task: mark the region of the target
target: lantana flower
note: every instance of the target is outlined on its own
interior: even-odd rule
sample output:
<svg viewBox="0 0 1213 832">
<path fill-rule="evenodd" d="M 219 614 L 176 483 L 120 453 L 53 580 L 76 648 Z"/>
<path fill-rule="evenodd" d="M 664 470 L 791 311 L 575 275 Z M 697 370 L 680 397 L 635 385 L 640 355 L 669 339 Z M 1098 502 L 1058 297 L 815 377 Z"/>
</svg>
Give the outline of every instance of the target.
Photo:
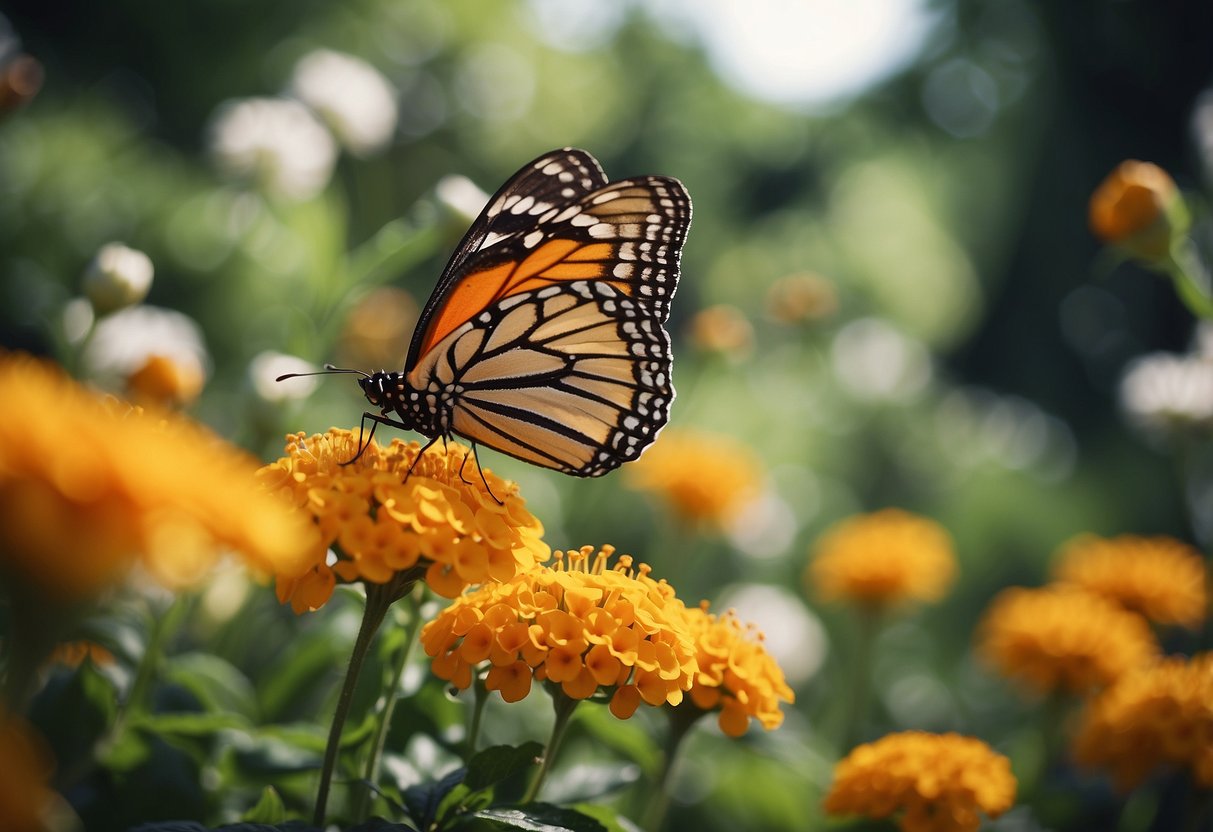
<svg viewBox="0 0 1213 832">
<path fill-rule="evenodd" d="M 709 613 L 707 603 L 703 602 L 700 607 L 687 610 L 687 622 L 697 648 L 696 657 L 699 669 L 690 692 L 690 702 L 700 711 L 719 711 L 718 724 L 726 736 L 739 737 L 745 733 L 753 717 L 768 731 L 779 727 L 785 718 L 779 703 L 793 703 L 796 696 L 785 680 L 783 671 L 763 646 L 761 633 L 741 623 L 731 610 L 720 616 Z"/>
<path fill-rule="evenodd" d="M 977 649 L 984 659 L 1003 675 L 1018 679 L 1035 691 L 1044 694 L 1059 692 L 1083 694 L 1104 687 L 1127 673 L 1151 662 L 1158 654 L 1158 644 L 1145 618 L 1107 599 L 1072 586 L 1054 585 L 1037 589 L 1015 587 L 1002 591 L 991 603 L 979 627 Z"/>
<path fill-rule="evenodd" d="M 684 430 L 666 430 L 638 461 L 628 466 L 629 482 L 634 489 L 655 494 L 664 500 L 678 517 L 688 522 L 725 528 L 761 495 L 763 472 L 754 452 L 729 437 L 700 431 Z"/>
<path fill-rule="evenodd" d="M 318 608 L 328 601 L 337 581 L 384 584 L 404 574 L 420 576 L 436 594 L 453 599 L 468 585 L 508 580 L 548 559 L 551 550 L 542 540 L 543 526 L 527 509 L 516 484 L 479 467 L 469 448 L 456 442 L 436 443 L 422 453 L 419 443 L 395 439 L 386 447 L 372 441 L 360 450 L 360 433 L 335 428 L 309 437 L 302 432 L 288 436 L 285 456 L 261 469 L 260 478 L 268 490 L 285 493 L 311 516 L 319 533 L 316 545 L 308 552 L 309 567 L 303 575 L 278 574 L 277 591 L 280 601 L 289 601 L 296 612 Z"/>
<path fill-rule="evenodd" d="M 1196 549 L 1176 539 L 1164 536 L 1148 537 L 1125 535 L 1112 538 L 1084 535 L 1069 542 L 1061 551 L 1053 573 L 1059 581 L 1071 583 L 1103 596 L 1160 624 L 1172 624 L 1195 628 L 1203 622 L 1207 613 L 1206 572 L 1202 556 Z"/>
<path fill-rule="evenodd" d="M 534 681 L 548 682 L 571 700 L 585 700 L 600 691 L 610 695 L 610 711 L 620 719 L 630 718 L 642 701 L 650 706 L 679 705 L 698 673 L 695 641 L 688 629 L 685 608 L 668 583 L 651 578 L 647 564 L 634 565 L 631 556 L 620 556 L 612 567 L 609 562 L 615 549 L 605 545 L 596 553 L 589 545 L 574 552 L 556 552 L 553 566 L 540 565 L 502 581 L 490 583 L 460 597 L 422 628 L 421 639 L 436 675 L 461 690 L 471 686 L 474 676 L 486 667 L 485 686 L 512 703 L 528 696 Z"/>
<path fill-rule="evenodd" d="M 1089 703 L 1083 713 L 1073 746 L 1075 758 L 1080 765 L 1108 770 L 1120 789 L 1129 790 L 1143 781 L 1157 768 L 1168 766 L 1188 769 L 1197 785 L 1205 789 L 1213 788 L 1213 653 L 1200 653 L 1189 659 L 1176 657 L 1163 659 L 1154 664 L 1125 675 Z"/>
<path fill-rule="evenodd" d="M 939 600 L 951 585 L 956 571 L 956 561 L 950 536 L 938 522 L 895 508 L 888 508 L 874 513 L 854 516 L 843 520 L 828 529 L 817 541 L 806 574 L 806 581 L 824 601 L 842 600 L 879 610 L 902 602 Z"/>
<path fill-rule="evenodd" d="M 983 740 L 952 733 L 940 735 L 919 731 L 892 734 L 854 749 L 836 765 L 833 785 L 825 799 L 826 812 L 833 815 L 860 815 L 880 819 L 899 813 L 899 828 L 907 832 L 975 832 L 981 826 L 981 813 L 994 818 L 1014 806 L 1017 785 L 1008 758 L 993 751 Z"/>
</svg>

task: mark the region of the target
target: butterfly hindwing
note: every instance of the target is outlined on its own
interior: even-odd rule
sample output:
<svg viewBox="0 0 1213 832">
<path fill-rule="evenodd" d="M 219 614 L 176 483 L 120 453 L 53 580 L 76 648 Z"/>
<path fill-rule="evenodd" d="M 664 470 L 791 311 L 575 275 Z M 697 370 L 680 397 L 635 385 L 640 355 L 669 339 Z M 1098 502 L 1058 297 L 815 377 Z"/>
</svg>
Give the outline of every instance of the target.
<svg viewBox="0 0 1213 832">
<path fill-rule="evenodd" d="M 574 281 L 512 296 L 459 328 L 425 356 L 415 372 L 414 383 L 435 382 L 439 388 L 456 391 L 452 399 L 451 429 L 456 433 L 531 463 L 580 476 L 598 476 L 638 456 L 665 424 L 674 392 L 671 384 L 669 338 L 643 302 L 629 297 L 608 284 Z"/>
</svg>

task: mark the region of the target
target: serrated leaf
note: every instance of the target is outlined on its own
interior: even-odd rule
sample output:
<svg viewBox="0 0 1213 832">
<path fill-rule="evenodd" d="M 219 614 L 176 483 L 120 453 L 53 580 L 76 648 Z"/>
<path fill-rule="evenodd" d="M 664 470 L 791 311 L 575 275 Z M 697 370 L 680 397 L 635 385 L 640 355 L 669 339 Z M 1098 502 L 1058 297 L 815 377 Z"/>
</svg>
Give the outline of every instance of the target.
<svg viewBox="0 0 1213 832">
<path fill-rule="evenodd" d="M 543 753 L 543 746 L 536 742 L 529 742 L 519 746 L 493 746 L 478 753 L 469 760 L 466 775 L 463 782 L 470 790 L 477 791 L 488 788 L 536 764 Z"/>
<path fill-rule="evenodd" d="M 242 820 L 248 822 L 274 824 L 280 823 L 286 819 L 286 808 L 278 792 L 271 786 L 267 786 L 263 791 L 261 796 L 257 803 L 243 816 Z"/>
<path fill-rule="evenodd" d="M 606 832 L 606 828 L 595 819 L 575 810 L 544 803 L 530 803 L 523 807 L 496 807 L 475 812 L 471 817 L 488 822 L 493 827 L 501 829 L 518 829 L 530 832 Z"/>
</svg>

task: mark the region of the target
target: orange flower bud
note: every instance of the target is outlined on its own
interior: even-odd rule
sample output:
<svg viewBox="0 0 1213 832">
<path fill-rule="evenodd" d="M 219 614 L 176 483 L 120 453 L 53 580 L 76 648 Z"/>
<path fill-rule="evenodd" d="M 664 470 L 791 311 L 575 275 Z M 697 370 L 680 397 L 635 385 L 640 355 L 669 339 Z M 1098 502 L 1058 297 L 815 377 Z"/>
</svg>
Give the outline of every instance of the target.
<svg viewBox="0 0 1213 832">
<path fill-rule="evenodd" d="M 1150 260 L 1162 258 L 1169 252 L 1172 235 L 1185 232 L 1187 226 L 1186 209 L 1175 183 L 1168 173 L 1155 164 L 1134 160 L 1125 160 L 1093 192 L 1089 206 L 1089 223 L 1094 234 L 1105 242 L 1119 245 L 1133 255 Z"/>
</svg>

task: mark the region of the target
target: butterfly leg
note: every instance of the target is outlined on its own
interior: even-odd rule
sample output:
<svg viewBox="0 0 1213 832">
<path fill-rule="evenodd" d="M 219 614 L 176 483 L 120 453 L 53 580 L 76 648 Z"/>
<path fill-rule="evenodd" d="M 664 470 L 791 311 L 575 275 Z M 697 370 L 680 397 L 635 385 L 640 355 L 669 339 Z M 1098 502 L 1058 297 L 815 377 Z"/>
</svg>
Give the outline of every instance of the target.
<svg viewBox="0 0 1213 832">
<path fill-rule="evenodd" d="M 496 504 L 503 507 L 507 503 L 500 501 L 489 486 L 489 479 L 484 476 L 484 468 L 480 467 L 480 454 L 473 440 L 472 447 L 472 452 L 463 458 L 463 462 L 459 469 L 459 477 L 463 484 L 468 485 L 473 484 L 465 477 L 463 477 L 463 470 L 467 465 L 467 456 L 475 457 L 475 469 L 480 472 L 480 480 L 484 485 L 484 490 L 489 492 L 489 495 Z"/>
<path fill-rule="evenodd" d="M 439 438 L 444 438 L 441 434 L 440 435 L 430 438 L 428 442 L 423 446 L 412 463 L 411 463 L 404 479 L 405 482 L 411 475 L 414 469 L 426 451 L 436 443 Z"/>
<path fill-rule="evenodd" d="M 364 412 L 360 422 L 359 433 L 359 441 L 358 450 L 354 456 L 340 465 L 347 466 L 352 464 L 358 460 L 369 446 L 372 440 L 379 420 L 372 413 Z M 362 439 L 365 423 L 369 417 L 372 421 L 372 427 L 369 435 L 364 444 Z"/>
</svg>

